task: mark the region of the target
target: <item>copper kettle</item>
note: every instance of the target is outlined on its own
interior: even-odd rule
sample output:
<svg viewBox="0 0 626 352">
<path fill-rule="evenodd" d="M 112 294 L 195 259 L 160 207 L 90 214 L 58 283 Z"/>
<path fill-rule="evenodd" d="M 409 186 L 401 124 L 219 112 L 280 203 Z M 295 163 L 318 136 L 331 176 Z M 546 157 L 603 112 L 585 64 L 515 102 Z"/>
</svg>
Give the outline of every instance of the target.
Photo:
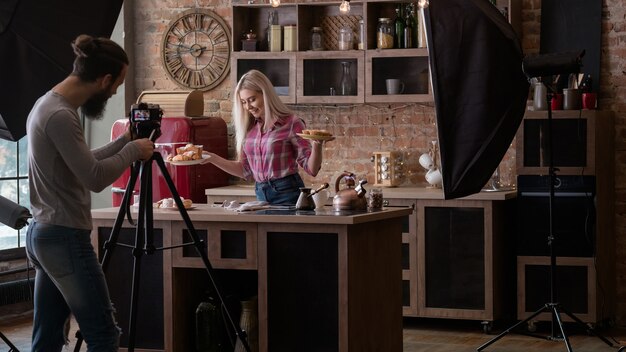
<svg viewBox="0 0 626 352">
<path fill-rule="evenodd" d="M 362 186 L 367 183 L 367 180 L 360 180 L 355 188 L 355 174 L 345 171 L 336 179 L 335 186 L 335 191 L 336 193 L 333 199 L 333 210 L 337 211 L 344 210 L 367 210 L 367 202 L 365 196 L 366 191 Z M 346 188 L 339 190 L 340 183 L 342 179 L 345 180 Z"/>
</svg>

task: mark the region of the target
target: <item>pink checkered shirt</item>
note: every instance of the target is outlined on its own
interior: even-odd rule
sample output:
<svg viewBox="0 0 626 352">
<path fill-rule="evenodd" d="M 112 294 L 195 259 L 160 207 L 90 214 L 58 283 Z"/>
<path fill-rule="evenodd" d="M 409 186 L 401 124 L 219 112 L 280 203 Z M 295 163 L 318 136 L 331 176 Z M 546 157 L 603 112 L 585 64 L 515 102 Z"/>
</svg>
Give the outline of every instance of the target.
<svg viewBox="0 0 626 352">
<path fill-rule="evenodd" d="M 303 120 L 294 116 L 290 116 L 281 121 L 277 121 L 269 131 L 261 132 L 262 123 L 258 122 L 248 131 L 244 143 L 242 157 L 244 174 L 244 178 L 249 179 L 251 175 L 256 182 L 264 182 L 284 177 L 298 172 L 298 165 L 304 169 L 308 174 L 312 174 L 307 165 L 308 160 L 311 154 L 311 147 L 310 143 L 296 135 L 306 127 Z"/>
</svg>

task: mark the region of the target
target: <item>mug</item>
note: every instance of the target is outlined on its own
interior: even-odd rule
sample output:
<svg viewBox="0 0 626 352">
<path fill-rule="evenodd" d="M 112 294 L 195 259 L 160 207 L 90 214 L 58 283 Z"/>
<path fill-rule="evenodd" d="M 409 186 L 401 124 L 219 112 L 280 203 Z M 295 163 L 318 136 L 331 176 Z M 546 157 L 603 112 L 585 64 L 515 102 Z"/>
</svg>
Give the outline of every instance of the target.
<svg viewBox="0 0 626 352">
<path fill-rule="evenodd" d="M 313 200 L 315 205 L 315 209 L 323 209 L 328 199 L 330 194 L 328 190 L 324 189 L 312 195 Z"/>
<path fill-rule="evenodd" d="M 426 153 L 423 153 L 419 158 L 419 164 L 424 168 L 428 170 L 432 168 L 433 168 L 434 164 L 430 154 Z"/>
<path fill-rule="evenodd" d="M 404 83 L 399 79 L 386 79 L 386 84 L 387 94 L 389 95 L 402 94 L 404 90 Z"/>
<path fill-rule="evenodd" d="M 430 170 L 426 173 L 425 177 L 427 182 L 432 185 L 438 185 L 442 183 L 442 177 L 441 172 L 437 169 L 433 169 L 435 170 Z"/>
<path fill-rule="evenodd" d="M 596 109 L 597 105 L 597 94 L 588 92 L 586 93 L 582 93 L 582 105 L 583 109 Z"/>
<path fill-rule="evenodd" d="M 563 108 L 563 94 L 559 93 L 554 93 L 551 102 L 551 109 L 554 110 L 562 110 Z"/>
<path fill-rule="evenodd" d="M 564 110 L 579 110 L 581 107 L 581 93 L 579 89 L 571 89 L 567 88 L 562 91 L 564 92 L 563 107 Z"/>
</svg>

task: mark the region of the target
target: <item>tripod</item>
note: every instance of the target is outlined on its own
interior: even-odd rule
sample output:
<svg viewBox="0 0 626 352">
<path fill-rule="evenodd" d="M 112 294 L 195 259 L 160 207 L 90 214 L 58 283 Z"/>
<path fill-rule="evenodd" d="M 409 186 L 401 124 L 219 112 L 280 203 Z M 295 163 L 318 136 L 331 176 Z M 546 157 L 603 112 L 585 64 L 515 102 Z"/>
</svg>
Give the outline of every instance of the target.
<svg viewBox="0 0 626 352">
<path fill-rule="evenodd" d="M 554 225 L 553 221 L 555 192 L 554 187 L 556 180 L 556 170 L 553 160 L 552 111 L 551 105 L 554 93 L 554 88 L 544 82 L 547 88 L 548 128 L 547 135 L 548 150 L 549 190 L 549 224 L 548 243 L 550 255 L 550 302 L 545 303 L 542 307 L 523 320 L 515 324 L 494 338 L 477 348 L 477 351 L 481 351 L 487 347 L 500 339 L 520 326 L 527 323 L 543 312 L 550 312 L 552 317 L 551 322 L 551 334 L 548 336 L 543 336 L 536 334 L 525 334 L 531 336 L 555 341 L 559 340 L 563 340 L 567 348 L 567 352 L 572 352 L 572 348 L 569 340 L 564 328 L 560 312 L 565 314 L 589 333 L 591 333 L 599 338 L 609 346 L 614 347 L 613 343 L 600 334 L 592 327 L 588 325 L 564 308 L 558 301 L 558 297 L 556 289 L 556 261 Z"/>
<path fill-rule="evenodd" d="M 103 271 L 105 272 L 118 239 L 123 222 L 125 212 L 130 221 L 130 210 L 128 206 L 139 173 L 140 176 L 140 192 L 135 242 L 134 246 L 123 244 L 118 245 L 132 248 L 134 259 L 130 310 L 128 351 L 133 352 L 135 343 L 137 312 L 137 306 L 139 295 L 139 287 L 141 259 L 144 252 L 149 255 L 158 250 L 172 249 L 183 246 L 194 245 L 204 264 L 215 294 L 225 313 L 226 318 L 247 352 L 251 351 L 247 339 L 247 335 L 234 321 L 224 301 L 220 290 L 213 274 L 213 269 L 206 252 L 202 246 L 202 241 L 198 236 L 180 197 L 166 168 L 161 153 L 154 152 L 152 157 L 146 161 L 138 161 L 134 163 L 123 199 L 109 238 L 104 244 L 104 252 L 101 263 Z M 155 248 L 153 241 L 153 214 L 152 187 L 151 183 L 152 177 L 152 160 L 156 162 L 166 182 L 178 209 L 185 223 L 193 242 L 171 247 Z M 74 351 L 79 351 L 82 343 L 82 336 L 77 332 L 77 343 Z"/>
</svg>

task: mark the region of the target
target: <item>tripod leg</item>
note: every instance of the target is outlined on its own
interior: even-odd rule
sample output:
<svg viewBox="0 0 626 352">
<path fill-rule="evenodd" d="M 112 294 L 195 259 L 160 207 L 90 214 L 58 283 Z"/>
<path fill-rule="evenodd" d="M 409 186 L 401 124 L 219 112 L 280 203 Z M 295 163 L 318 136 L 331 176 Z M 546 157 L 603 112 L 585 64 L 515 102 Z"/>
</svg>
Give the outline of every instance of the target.
<svg viewBox="0 0 626 352">
<path fill-rule="evenodd" d="M 224 301 L 220 290 L 217 283 L 214 278 L 212 265 L 211 265 L 206 252 L 201 245 L 202 242 L 198 236 L 181 199 L 169 174 L 160 153 L 154 153 L 153 158 L 156 162 L 165 180 L 182 217 L 186 225 L 198 253 L 201 257 L 216 295 L 226 314 L 228 320 L 242 344 L 246 352 L 251 352 L 248 342 L 246 333 L 242 331 L 240 327 L 234 321 Z"/>
<path fill-rule="evenodd" d="M 151 194 L 152 190 L 151 183 L 151 160 L 146 162 L 142 163 L 140 173 L 141 180 L 140 195 L 135 241 L 133 252 L 134 261 L 133 266 L 133 272 L 131 292 L 130 314 L 129 321 L 129 332 L 128 351 L 133 352 L 134 350 L 136 335 L 136 330 L 137 310 L 139 294 L 139 287 L 141 276 L 141 261 L 148 234 L 148 229 L 146 225 L 147 219 L 152 220 L 152 207 Z"/>
<path fill-rule="evenodd" d="M 566 333 L 564 329 L 563 324 L 560 317 L 560 313 L 559 313 L 557 308 L 559 304 L 551 304 L 550 307 L 552 311 L 553 315 L 553 317 L 556 321 L 561 332 L 561 335 L 566 345 L 568 352 L 572 352 L 572 348 Z"/>
<path fill-rule="evenodd" d="M 484 344 L 478 347 L 476 351 L 481 351 L 487 347 L 494 343 L 509 333 L 515 330 L 519 326 L 527 323 L 533 319 L 540 314 L 544 312 L 549 310 L 549 305 L 546 304 L 541 308 L 535 312 L 525 319 L 515 324 L 504 331 Z"/>
<path fill-rule="evenodd" d="M 139 162 L 135 162 L 131 171 L 130 175 L 121 204 L 109 237 L 103 246 L 104 251 L 101 262 L 102 271 L 106 273 L 109 261 L 117 244 L 119 235 L 124 219 L 124 215 L 128 205 L 142 164 Z M 79 352 L 83 341 L 83 337 L 79 330 L 76 334 L 77 341 L 75 347 L 75 352 Z"/>
<path fill-rule="evenodd" d="M 19 351 L 11 342 L 1 331 L 0 334 L 0 339 L 1 339 L 10 347 L 9 352 L 19 352 Z"/>
<path fill-rule="evenodd" d="M 600 339 L 608 345 L 612 347 L 618 347 L 613 344 L 613 343 L 603 336 L 596 331 L 596 329 L 590 326 L 571 313 L 561 306 L 560 305 L 560 309 L 569 317 L 577 323 L 582 326 L 586 329 L 586 331 L 591 333 Z"/>
</svg>

